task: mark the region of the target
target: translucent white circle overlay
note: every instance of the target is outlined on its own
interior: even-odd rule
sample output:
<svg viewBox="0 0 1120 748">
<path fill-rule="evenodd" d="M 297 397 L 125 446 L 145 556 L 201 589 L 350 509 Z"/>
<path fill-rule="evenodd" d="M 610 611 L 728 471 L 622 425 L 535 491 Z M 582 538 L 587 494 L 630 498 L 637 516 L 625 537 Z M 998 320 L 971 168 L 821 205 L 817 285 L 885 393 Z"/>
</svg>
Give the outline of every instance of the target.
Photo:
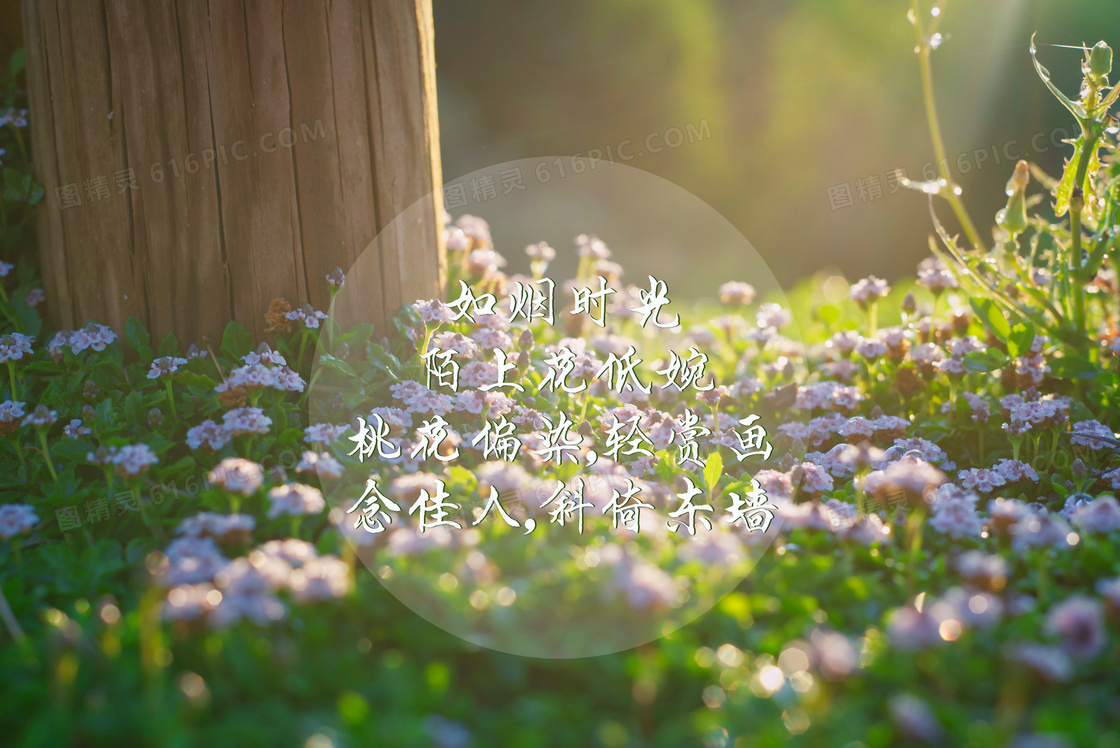
<svg viewBox="0 0 1120 748">
<path fill-rule="evenodd" d="M 565 480 L 581 479 L 593 507 L 584 511 L 584 531 L 550 521 L 551 507 L 541 508 L 557 485 L 555 462 L 535 471 L 525 462 L 526 447 L 517 460 L 534 480 L 519 491 L 515 506 L 504 508 L 522 527 L 509 527 L 494 510 L 477 526 L 462 514 L 453 517 L 464 529 L 417 531 L 417 516 L 407 514 L 414 497 L 395 498 L 401 508 L 383 533 L 372 534 L 353 526 L 358 512 L 350 513 L 372 475 L 385 495 L 402 468 L 372 460 L 323 486 L 333 516 L 359 559 L 393 595 L 419 615 L 453 635 L 481 647 L 529 657 L 572 658 L 611 654 L 656 640 L 702 616 L 746 577 L 780 531 L 780 513 L 763 533 L 728 522 L 729 495 L 697 495 L 693 504 L 712 504 L 710 531 L 697 522 L 695 535 L 667 530 L 668 512 L 678 509 L 683 483 L 637 497 L 656 508 L 642 511 L 639 533 L 611 526 L 611 514 L 602 512 L 615 490 L 626 492 L 628 475 L 607 474 L 583 464 L 565 467 Z M 443 203 L 454 218 L 468 213 L 488 221 L 494 248 L 508 260 L 504 273 L 530 275 L 524 247 L 544 241 L 556 249 L 557 257 L 545 275 L 555 281 L 556 335 L 563 338 L 564 282 L 576 275 L 575 236 L 597 235 L 623 268 L 622 283 L 649 289 L 649 275 L 665 282 L 671 301 L 661 315 L 682 314 L 685 330 L 629 329 L 628 334 L 687 357 L 687 328 L 694 300 L 714 297 L 720 284 L 730 280 L 746 281 L 769 300 L 789 308 L 774 275 L 746 238 L 714 209 L 689 192 L 660 177 L 624 164 L 567 156 L 524 159 L 489 166 L 450 182 L 442 190 Z M 340 378 L 338 366 L 323 364 L 328 343 L 322 335 L 309 395 L 310 423 L 348 421 L 352 428 L 375 407 L 397 407 L 383 378 Z M 332 313 L 341 331 L 373 319 L 372 309 L 383 302 L 369 292 L 383 271 L 376 247 L 406 222 L 420 221 L 434 197 L 430 195 L 404 211 L 358 258 L 333 302 Z M 418 468 L 444 479 L 452 503 L 481 508 L 489 495 L 466 478 L 483 459 L 463 441 L 458 459 L 446 464 L 430 458 Z M 688 407 L 699 415 L 711 411 L 687 391 Z M 374 343 L 397 332 L 377 328 L 369 339 Z M 425 382 L 423 372 L 414 369 L 396 375 Z M 637 367 L 649 385 L 652 359 Z M 736 472 L 735 457 L 725 458 L 725 475 Z M 573 435 L 580 424 L 580 412 L 571 412 Z M 758 375 L 748 369 L 740 361 L 737 376 Z M 586 420 L 598 423 L 601 415 L 588 409 Z M 795 321 L 782 332 L 797 339 Z M 516 322 L 509 334 L 516 343 L 521 329 Z M 351 429 L 338 444 L 349 450 Z M 775 468 L 777 454 L 760 467 Z M 760 422 L 773 435 L 778 424 Z M 525 533 L 529 517 L 535 521 L 533 532 Z M 415 415 L 412 430 L 427 417 Z"/>
</svg>

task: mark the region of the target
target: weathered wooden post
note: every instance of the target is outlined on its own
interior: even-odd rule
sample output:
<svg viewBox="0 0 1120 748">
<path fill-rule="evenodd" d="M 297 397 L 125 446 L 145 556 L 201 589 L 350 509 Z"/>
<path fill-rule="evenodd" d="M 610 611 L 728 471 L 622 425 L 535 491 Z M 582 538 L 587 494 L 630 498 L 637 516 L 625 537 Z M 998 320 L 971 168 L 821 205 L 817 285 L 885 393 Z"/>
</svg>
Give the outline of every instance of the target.
<svg viewBox="0 0 1120 748">
<path fill-rule="evenodd" d="M 185 343 L 218 334 L 229 319 L 240 320 L 259 338 L 264 331 L 264 315 L 273 297 L 324 308 L 329 295 L 325 276 L 338 265 L 345 270 L 400 210 L 431 194 L 422 218 L 394 228 L 392 239 L 379 242 L 380 274 L 367 292 L 382 299 L 371 321 L 380 332 L 402 303 L 438 295 L 445 277 L 437 187 L 441 184 L 430 0 L 23 0 L 34 160 L 46 193 L 40 216 L 40 251 L 51 313 L 57 325 L 75 328 L 91 317 L 120 329 L 130 314 L 148 322 L 156 337 L 172 331 Z"/>
</svg>

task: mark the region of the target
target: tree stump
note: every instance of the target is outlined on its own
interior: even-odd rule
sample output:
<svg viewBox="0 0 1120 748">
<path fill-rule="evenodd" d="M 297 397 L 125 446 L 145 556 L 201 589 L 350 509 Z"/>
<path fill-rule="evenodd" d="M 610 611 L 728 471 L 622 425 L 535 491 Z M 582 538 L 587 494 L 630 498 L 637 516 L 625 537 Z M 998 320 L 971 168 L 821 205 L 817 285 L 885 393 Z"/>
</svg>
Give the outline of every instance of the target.
<svg viewBox="0 0 1120 748">
<path fill-rule="evenodd" d="M 40 254 L 52 320 L 59 327 L 78 327 L 91 318 L 120 330 L 129 315 L 142 319 L 157 337 L 173 331 L 183 343 L 218 336 L 229 319 L 241 321 L 259 339 L 265 331 L 264 315 L 274 297 L 323 309 L 330 299 L 326 277 L 336 266 L 345 269 L 404 208 L 425 197 L 421 219 L 394 226 L 371 251 L 380 252 L 380 277 L 368 278 L 377 335 L 388 334 L 388 322 L 402 304 L 440 294 L 447 273 L 441 238 L 440 173 L 431 0 L 23 0 L 33 152 L 38 176 L 46 191 L 39 218 Z"/>
</svg>

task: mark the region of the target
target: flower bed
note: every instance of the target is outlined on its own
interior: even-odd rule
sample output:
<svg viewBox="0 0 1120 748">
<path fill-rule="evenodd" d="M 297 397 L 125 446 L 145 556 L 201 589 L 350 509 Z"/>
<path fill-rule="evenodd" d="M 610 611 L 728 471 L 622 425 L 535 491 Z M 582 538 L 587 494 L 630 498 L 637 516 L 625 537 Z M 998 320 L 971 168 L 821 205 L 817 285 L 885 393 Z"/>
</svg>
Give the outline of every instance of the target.
<svg viewBox="0 0 1120 748">
<path fill-rule="evenodd" d="M 964 250 L 937 224 L 944 241 L 911 282 L 857 281 L 842 304 L 819 297 L 824 278 L 806 279 L 781 306 L 741 281 L 712 288 L 722 307 L 716 315 L 668 306 L 682 318 L 652 337 L 633 313 L 645 289 L 626 284 L 604 241 L 578 236 L 579 271 L 571 284 L 557 282 L 557 323 L 513 318 L 508 294 L 540 283 L 556 253 L 544 244 L 527 248 L 532 277 L 506 277 L 484 220 L 462 215 L 446 229 L 455 289 L 500 300 L 489 314 L 459 314 L 472 304 L 421 300 L 403 310 L 393 335 L 275 300 L 268 312 L 271 340 L 254 342 L 237 322 L 210 345 L 155 340 L 133 319 L 121 335 L 93 321 L 79 330 L 47 332 L 37 312 L 34 272 L 2 264 L 4 325 L 0 356 L 8 375 L 0 408 L 0 532 L 4 686 L 0 728 L 25 744 L 102 744 L 128 736 L 146 743 L 468 745 L 898 745 L 1106 745 L 1120 742 L 1115 706 L 1120 616 L 1118 410 L 1115 215 L 1120 199 L 1112 167 L 1080 168 L 1076 159 L 1053 187 L 1060 205 L 1054 220 L 1027 214 L 1030 171 L 1020 166 L 1012 177 L 997 246 Z M 1088 133 L 1077 149 L 1087 163 L 1116 144 L 1103 125 L 1111 95 L 1099 46 L 1086 56 L 1083 99 L 1069 105 Z M 632 351 L 646 361 L 649 388 L 612 386 L 613 361 Z M 601 277 L 610 294 L 600 328 L 564 290 L 595 287 Z M 423 511 L 437 494 L 456 505 L 458 529 L 423 528 Z M 576 534 L 573 515 L 548 504 L 577 483 L 587 510 Z M 431 351 L 457 363 L 457 389 L 431 380 Z M 948 178 L 916 187 L 962 210 Z M 569 461 L 548 436 L 566 420 Z M 489 499 L 512 497 L 520 504 L 501 519 Z M 735 508 L 766 509 L 773 521 L 749 521 Z M 936 31 L 914 20 L 926 56 Z M 334 294 L 347 292 L 341 269 L 325 279 Z M 438 444 L 422 438 L 438 415 L 443 432 Z M 619 499 L 645 502 L 619 520 Z M 371 423 L 383 438 L 375 445 L 359 435 Z"/>
</svg>

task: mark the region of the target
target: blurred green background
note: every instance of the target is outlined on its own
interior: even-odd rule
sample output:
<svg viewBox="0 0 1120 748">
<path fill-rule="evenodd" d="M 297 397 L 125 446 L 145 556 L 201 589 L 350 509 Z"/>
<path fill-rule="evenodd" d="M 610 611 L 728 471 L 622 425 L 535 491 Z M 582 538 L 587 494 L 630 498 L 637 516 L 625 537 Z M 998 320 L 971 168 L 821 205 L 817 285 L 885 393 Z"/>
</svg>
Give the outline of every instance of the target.
<svg viewBox="0 0 1120 748">
<path fill-rule="evenodd" d="M 526 0 L 501 4 L 434 0 L 442 156 L 445 181 L 498 162 L 530 156 L 583 154 L 630 140 L 628 164 L 671 180 L 713 206 L 746 236 L 784 285 L 826 268 L 854 278 L 871 273 L 890 278 L 910 274 L 926 253 L 931 224 L 925 197 L 891 186 L 887 173 L 901 167 L 914 179 L 934 160 L 923 109 L 913 28 L 906 19 L 906 0 Z M 1073 119 L 1046 91 L 1032 69 L 1028 51 L 1031 32 L 1038 30 L 1040 44 L 1120 43 L 1120 3 L 1107 0 L 958 0 L 948 3 L 941 29 L 947 39 L 934 55 L 935 84 L 947 148 L 967 204 L 985 232 L 1005 200 L 1003 189 L 1015 163 L 1006 157 L 1026 154 L 1051 173 L 1059 173 L 1069 146 L 1056 147 L 1063 128 L 1074 135 Z M 1079 51 L 1040 46 L 1040 56 L 1061 86 L 1073 96 L 1080 82 Z M 653 145 L 664 145 L 672 128 L 702 130 L 706 121 L 711 136 L 645 153 L 646 136 L 656 132 Z M 676 292 L 709 295 L 719 279 L 705 273 L 672 281 Z M 840 208 L 845 183 L 854 204 Z M 514 258 L 522 247 L 499 246 L 499 250 Z M 940 216 L 954 227 L 947 205 L 940 205 Z M 642 278 L 641 268 L 629 268 L 631 282 Z"/>
</svg>

